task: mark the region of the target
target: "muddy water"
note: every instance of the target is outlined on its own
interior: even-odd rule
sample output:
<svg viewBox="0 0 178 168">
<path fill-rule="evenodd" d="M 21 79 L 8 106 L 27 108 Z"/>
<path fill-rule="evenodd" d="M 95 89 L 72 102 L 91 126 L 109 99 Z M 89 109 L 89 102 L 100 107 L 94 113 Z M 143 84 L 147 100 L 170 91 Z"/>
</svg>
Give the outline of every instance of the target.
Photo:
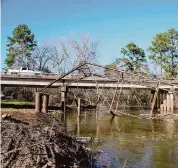
<svg viewBox="0 0 178 168">
<path fill-rule="evenodd" d="M 170 119 L 165 121 L 159 120 L 142 120 L 134 118 L 124 117 L 114 117 L 113 119 L 111 115 L 103 115 L 99 114 L 97 120 L 96 117 L 95 112 L 82 112 L 81 118 L 79 122 L 77 122 L 77 114 L 74 112 L 69 112 L 66 117 L 66 121 L 67 131 L 74 136 L 87 137 L 102 138 L 103 142 L 99 144 L 94 144 L 91 146 L 93 150 L 99 149 L 104 151 L 118 158 L 119 162 L 126 167 L 137 168 L 174 168 L 178 167 L 178 122 Z"/>
</svg>

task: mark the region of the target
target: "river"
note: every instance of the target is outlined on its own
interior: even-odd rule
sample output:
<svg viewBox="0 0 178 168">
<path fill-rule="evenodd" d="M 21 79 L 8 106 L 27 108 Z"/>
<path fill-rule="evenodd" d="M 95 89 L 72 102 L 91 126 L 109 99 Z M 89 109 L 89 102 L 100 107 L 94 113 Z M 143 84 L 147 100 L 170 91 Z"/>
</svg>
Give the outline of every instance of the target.
<svg viewBox="0 0 178 168">
<path fill-rule="evenodd" d="M 86 111 L 81 113 L 80 121 L 78 122 L 77 118 L 77 114 L 74 112 L 68 112 L 66 116 L 66 124 L 67 132 L 73 136 L 88 137 L 99 138 L 103 140 L 102 143 L 96 144 L 91 145 L 92 150 L 102 150 L 108 153 L 117 158 L 119 162 L 123 165 L 125 164 L 125 168 L 174 168 L 178 167 L 178 122 L 171 119 L 163 120 L 150 120 L 140 119 L 128 117 L 120 117 L 122 116 L 113 117 L 109 114 L 99 114 L 97 120 L 95 112 L 90 111 Z"/>
</svg>

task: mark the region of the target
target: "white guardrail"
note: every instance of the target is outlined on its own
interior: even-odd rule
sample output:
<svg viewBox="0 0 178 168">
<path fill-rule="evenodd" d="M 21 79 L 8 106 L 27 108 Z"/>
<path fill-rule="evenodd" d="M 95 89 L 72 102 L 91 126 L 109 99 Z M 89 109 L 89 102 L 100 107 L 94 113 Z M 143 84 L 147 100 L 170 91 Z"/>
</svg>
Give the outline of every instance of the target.
<svg viewBox="0 0 178 168">
<path fill-rule="evenodd" d="M 29 77 L 34 78 L 32 77 L 37 78 L 51 78 L 49 77 L 57 78 L 63 75 L 59 74 L 49 73 L 44 73 L 39 75 L 35 75 L 21 74 L 11 74 L 1 73 L 1 77 L 4 77 L 2 76 L 7 77 Z M 84 75 L 76 75 L 72 74 L 72 75 L 65 76 L 68 78 L 72 78 L 71 79 L 77 78 L 82 76 Z"/>
</svg>

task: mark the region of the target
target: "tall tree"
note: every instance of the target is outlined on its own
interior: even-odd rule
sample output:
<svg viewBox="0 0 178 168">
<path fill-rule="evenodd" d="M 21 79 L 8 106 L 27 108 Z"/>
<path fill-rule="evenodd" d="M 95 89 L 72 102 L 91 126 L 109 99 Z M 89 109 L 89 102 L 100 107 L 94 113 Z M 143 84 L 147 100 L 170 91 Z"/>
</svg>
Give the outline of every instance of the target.
<svg viewBox="0 0 178 168">
<path fill-rule="evenodd" d="M 168 61 L 170 64 L 169 68 L 170 74 L 169 76 L 176 77 L 174 76 L 178 75 L 178 31 L 177 31 L 174 29 L 169 29 L 168 32 L 167 31 L 169 41 L 167 42 L 169 42 L 168 45 L 168 56 L 171 56 L 169 57 L 168 57 Z"/>
<path fill-rule="evenodd" d="M 128 44 L 127 43 L 126 47 L 121 49 L 121 52 L 124 56 L 123 57 L 116 60 L 116 63 L 119 64 L 120 64 L 120 66 L 125 68 L 125 69 L 130 71 L 133 72 L 141 72 L 141 69 L 144 64 L 145 62 L 146 64 L 146 56 L 144 50 L 132 42 Z"/>
<path fill-rule="evenodd" d="M 34 35 L 31 31 L 28 26 L 24 24 L 20 24 L 13 30 L 12 37 L 8 36 L 7 39 L 7 56 L 5 60 L 7 67 L 11 67 L 16 66 L 16 67 L 27 66 L 31 66 L 29 65 L 32 61 L 31 58 L 31 54 L 37 45 L 35 39 L 34 41 L 35 36 Z"/>
<path fill-rule="evenodd" d="M 149 58 L 156 64 L 154 65 L 160 66 L 161 70 L 161 77 L 163 74 L 163 70 L 165 66 L 167 58 L 167 55 L 166 54 L 168 50 L 168 38 L 167 33 L 161 33 L 157 34 L 154 38 L 154 40 L 153 40 L 151 45 L 148 49 L 150 52 Z"/>
<path fill-rule="evenodd" d="M 55 68 L 56 62 L 55 55 L 57 48 L 56 50 L 56 46 L 50 45 L 43 45 L 36 47 L 36 48 L 32 54 L 32 58 L 34 61 L 34 68 L 40 71 L 42 71 L 48 73 L 52 72 L 53 68 Z"/>
<path fill-rule="evenodd" d="M 173 77 L 177 75 L 178 73 L 178 31 L 177 31 L 174 29 L 170 29 L 166 32 L 157 34 L 148 49 L 150 53 L 150 55 L 149 57 L 155 64 L 160 66 L 161 68 L 161 76 L 163 72 L 163 69 L 165 73 L 166 71 L 166 76 L 169 77 Z"/>
<path fill-rule="evenodd" d="M 63 59 L 62 64 L 59 62 L 60 67 L 63 67 L 63 72 L 65 72 L 73 67 L 75 67 L 82 63 L 87 62 L 96 62 L 98 54 L 97 56 L 98 43 L 99 44 L 98 42 L 93 40 L 91 36 L 86 34 L 79 34 L 81 35 L 77 37 L 79 38 L 71 38 L 68 40 L 61 40 L 60 43 L 61 53 L 62 54 L 58 55 L 60 59 L 59 60 Z M 84 66 L 80 71 L 79 73 L 85 71 L 85 70 L 88 71 L 88 67 L 87 64 L 85 68 Z M 91 67 L 90 70 L 92 70 Z M 56 60 L 58 60 L 57 58 Z M 59 67 L 58 65 L 57 67 Z"/>
</svg>

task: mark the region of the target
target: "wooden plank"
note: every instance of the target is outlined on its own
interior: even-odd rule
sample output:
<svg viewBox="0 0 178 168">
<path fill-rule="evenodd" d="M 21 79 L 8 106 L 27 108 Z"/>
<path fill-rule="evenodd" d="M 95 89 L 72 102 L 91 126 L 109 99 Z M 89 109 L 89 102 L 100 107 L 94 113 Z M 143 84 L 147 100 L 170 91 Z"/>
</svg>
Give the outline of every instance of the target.
<svg viewBox="0 0 178 168">
<path fill-rule="evenodd" d="M 158 94 L 160 82 L 159 80 L 158 82 L 155 93 L 154 94 L 151 106 L 150 114 L 149 117 L 152 118 L 153 114 L 154 107 L 156 102 L 156 99 Z"/>
</svg>

